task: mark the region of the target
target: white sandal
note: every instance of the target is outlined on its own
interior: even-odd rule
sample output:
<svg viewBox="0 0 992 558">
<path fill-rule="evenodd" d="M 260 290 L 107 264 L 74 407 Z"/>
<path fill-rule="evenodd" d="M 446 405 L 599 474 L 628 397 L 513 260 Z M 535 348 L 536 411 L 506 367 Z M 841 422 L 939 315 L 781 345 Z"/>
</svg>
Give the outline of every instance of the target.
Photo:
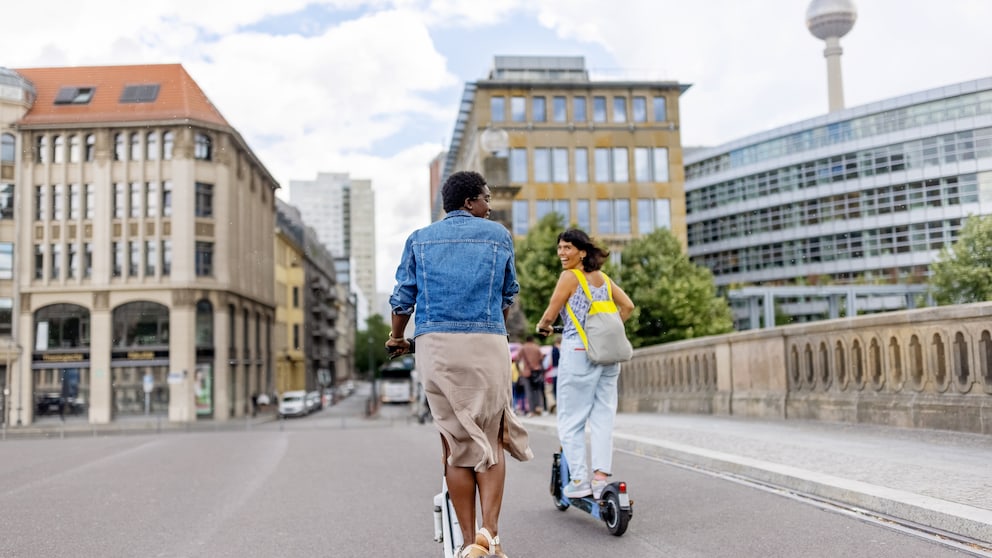
<svg viewBox="0 0 992 558">
<path fill-rule="evenodd" d="M 485 538 L 488 548 L 489 554 L 498 558 L 509 558 L 502 550 L 500 543 L 499 536 L 492 537 L 488 529 L 483 527 L 477 531 L 476 539 L 477 541 L 476 545 L 478 546 L 478 539 L 480 535 Z"/>
<path fill-rule="evenodd" d="M 484 558 L 489 556 L 489 551 L 483 546 L 476 544 L 470 544 L 462 547 L 457 554 L 457 558 Z"/>
</svg>

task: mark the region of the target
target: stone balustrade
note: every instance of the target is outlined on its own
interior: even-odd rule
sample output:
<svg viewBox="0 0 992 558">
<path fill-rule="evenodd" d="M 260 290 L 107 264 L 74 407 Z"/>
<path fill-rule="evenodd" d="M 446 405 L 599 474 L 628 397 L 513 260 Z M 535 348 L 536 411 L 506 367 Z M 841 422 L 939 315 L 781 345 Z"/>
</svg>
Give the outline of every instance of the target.
<svg viewBox="0 0 992 558">
<path fill-rule="evenodd" d="M 992 302 L 884 313 L 721 335 L 637 349 L 632 360 L 623 365 L 620 382 L 620 410 L 624 412 L 674 412 L 769 418 L 822 420 L 985 433 L 992 433 Z"/>
</svg>

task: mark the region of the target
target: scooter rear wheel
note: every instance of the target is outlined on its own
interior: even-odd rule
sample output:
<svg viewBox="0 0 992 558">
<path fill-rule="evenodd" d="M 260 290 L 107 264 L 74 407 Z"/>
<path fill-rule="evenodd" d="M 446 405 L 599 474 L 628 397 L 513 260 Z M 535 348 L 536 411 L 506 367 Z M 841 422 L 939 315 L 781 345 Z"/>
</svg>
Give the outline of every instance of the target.
<svg viewBox="0 0 992 558">
<path fill-rule="evenodd" d="M 616 493 L 611 491 L 606 494 L 602 504 L 602 510 L 601 515 L 610 533 L 615 536 L 620 536 L 624 534 L 627 529 L 630 517 L 621 507 L 619 497 Z"/>
</svg>

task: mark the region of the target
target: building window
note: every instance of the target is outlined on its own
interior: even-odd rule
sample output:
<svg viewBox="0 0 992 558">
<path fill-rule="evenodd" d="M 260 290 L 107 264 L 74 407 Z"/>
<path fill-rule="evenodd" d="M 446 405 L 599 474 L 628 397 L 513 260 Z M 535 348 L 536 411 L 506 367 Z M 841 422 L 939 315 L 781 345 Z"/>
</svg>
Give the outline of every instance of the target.
<svg viewBox="0 0 992 558">
<path fill-rule="evenodd" d="M 132 133 L 130 136 L 130 161 L 137 161 L 141 159 L 141 147 L 140 134 L 136 133 Z"/>
<path fill-rule="evenodd" d="M 128 266 L 128 275 L 132 277 L 136 277 L 139 275 L 139 271 L 141 260 L 140 243 L 136 241 L 129 241 L 128 244 L 129 255 Z"/>
<path fill-rule="evenodd" d="M 65 163 L 65 151 L 64 138 L 60 135 L 55 135 L 52 139 L 52 157 L 51 159 L 53 163 Z"/>
<path fill-rule="evenodd" d="M 665 97 L 653 97 L 654 121 L 657 122 L 663 122 L 667 121 L 666 101 Z"/>
<path fill-rule="evenodd" d="M 52 204 L 52 210 L 51 214 L 53 220 L 62 220 L 64 215 L 63 213 L 64 205 L 64 192 L 63 185 L 59 184 L 53 185 Z"/>
<path fill-rule="evenodd" d="M 158 134 L 154 132 L 149 132 L 146 136 L 146 160 L 153 161 L 158 159 Z"/>
<path fill-rule="evenodd" d="M 163 134 L 163 160 L 170 160 L 173 158 L 174 140 L 174 135 L 172 131 L 168 131 Z"/>
<path fill-rule="evenodd" d="M 171 217 L 172 213 L 172 208 L 171 204 L 172 196 L 172 185 L 171 181 L 164 181 L 162 184 L 162 217 Z"/>
<path fill-rule="evenodd" d="M 593 98 L 593 122 L 606 122 L 606 98 L 601 96 L 597 96 Z"/>
<path fill-rule="evenodd" d="M 40 221 L 45 220 L 47 207 L 45 199 L 46 187 L 41 185 L 35 187 L 35 220 Z"/>
<path fill-rule="evenodd" d="M 50 275 L 51 279 L 57 280 L 61 278 L 62 256 L 62 248 L 61 244 L 52 243 L 50 247 L 51 258 Z"/>
<path fill-rule="evenodd" d="M 69 243 L 67 246 L 67 279 L 74 279 L 78 277 L 79 269 L 79 257 L 77 245 L 74 243 Z"/>
<path fill-rule="evenodd" d="M 613 97 L 613 108 L 612 121 L 618 123 L 622 123 L 627 121 L 627 105 L 625 97 Z"/>
<path fill-rule="evenodd" d="M 9 242 L 0 242 L 0 279 L 4 279 L 8 280 L 13 278 L 13 244 Z"/>
<path fill-rule="evenodd" d="M 576 201 L 576 223 L 580 229 L 587 231 L 591 231 L 590 208 L 590 201 L 586 199 L 581 199 Z"/>
<path fill-rule="evenodd" d="M 195 249 L 195 268 L 197 276 L 211 276 L 213 271 L 212 263 L 213 253 L 213 242 L 196 242 Z"/>
<path fill-rule="evenodd" d="M 571 223 L 570 210 L 570 202 L 566 199 L 562 199 L 560 200 L 553 200 L 553 212 L 557 213 L 563 217 L 564 224 L 567 228 Z"/>
<path fill-rule="evenodd" d="M 505 121 L 505 97 L 501 96 L 494 96 L 490 98 L 490 119 L 494 122 L 500 122 Z"/>
<path fill-rule="evenodd" d="M 123 273 L 125 253 L 124 252 L 125 248 L 123 242 L 112 242 L 112 277 L 121 277 Z"/>
<path fill-rule="evenodd" d="M 613 209 L 612 200 L 597 200 L 597 230 L 598 234 L 614 234 Z"/>
<path fill-rule="evenodd" d="M 596 182 L 601 183 L 610 182 L 611 178 L 610 163 L 610 148 L 595 148 L 594 155 L 594 178 Z"/>
<path fill-rule="evenodd" d="M 153 218 L 158 216 L 158 182 L 149 182 L 145 184 L 146 190 L 144 198 L 145 200 L 145 216 L 149 218 Z"/>
<path fill-rule="evenodd" d="M 0 298 L 0 335 L 6 335 L 8 336 L 12 334 L 13 312 L 13 298 Z"/>
<path fill-rule="evenodd" d="M 539 222 L 546 216 L 553 212 L 553 204 L 551 200 L 537 200 L 535 203 L 536 220 Z"/>
<path fill-rule="evenodd" d="M 629 181 L 628 160 L 628 155 L 627 148 L 623 147 L 616 148 L 596 148 L 594 156 L 595 172 L 595 181 L 602 183 L 607 182 L 624 183 Z"/>
<path fill-rule="evenodd" d="M 70 220 L 78 220 L 81 214 L 80 199 L 80 184 L 69 184 L 69 199 L 68 216 Z"/>
<path fill-rule="evenodd" d="M 551 160 L 552 170 L 552 181 L 556 183 L 565 183 L 569 182 L 568 152 L 568 148 L 553 148 Z"/>
<path fill-rule="evenodd" d="M 634 171 L 635 181 L 641 183 L 650 182 L 652 177 L 651 168 L 651 159 L 650 148 L 637 147 L 634 151 Z"/>
<path fill-rule="evenodd" d="M 34 278 L 39 280 L 44 278 L 44 247 L 40 244 L 36 244 L 34 247 Z"/>
<path fill-rule="evenodd" d="M 126 213 L 125 214 L 126 197 L 125 184 L 121 183 L 115 183 L 114 188 L 113 210 L 112 214 L 114 218 L 124 218 Z"/>
<path fill-rule="evenodd" d="M 629 182 L 629 168 L 628 149 L 625 147 L 613 148 L 613 182 L 620 183 L 624 183 Z"/>
<path fill-rule="evenodd" d="M 156 268 L 158 255 L 157 254 L 157 245 L 155 241 L 145 241 L 144 245 L 145 253 L 145 269 L 144 273 L 145 277 L 154 277 L 156 273 Z"/>
<path fill-rule="evenodd" d="M 300 350 L 300 328 L 299 324 L 293 324 L 292 329 L 292 334 L 293 338 L 292 341 L 294 350 Z"/>
<path fill-rule="evenodd" d="M 15 136 L 9 133 L 0 134 L 0 162 L 15 162 L 15 151 L 16 143 Z"/>
<path fill-rule="evenodd" d="M 126 147 L 125 142 L 126 140 L 124 134 L 120 133 L 116 133 L 114 136 L 114 155 L 113 157 L 115 161 L 124 161 L 126 157 Z"/>
<path fill-rule="evenodd" d="M 566 97 L 562 96 L 555 96 L 552 100 L 552 118 L 554 122 L 567 122 L 567 113 L 566 109 L 567 105 Z"/>
<path fill-rule="evenodd" d="M 13 219 L 14 215 L 14 184 L 6 183 L 0 183 L 0 219 Z"/>
<path fill-rule="evenodd" d="M 171 273 L 171 259 L 172 255 L 171 246 L 171 240 L 164 240 L 161 242 L 162 250 L 162 276 L 169 276 Z"/>
<path fill-rule="evenodd" d="M 526 101 L 524 97 L 520 96 L 511 97 L 511 120 L 515 122 L 526 122 Z"/>
<path fill-rule="evenodd" d="M 525 148 L 510 148 L 509 175 L 510 183 L 526 183 L 528 180 L 527 169 L 528 171 L 527 158 L 527 152 Z"/>
<path fill-rule="evenodd" d="M 589 178 L 588 155 L 588 149 L 584 147 L 574 149 L 574 175 L 576 183 L 587 183 Z"/>
<path fill-rule="evenodd" d="M 89 278 L 92 276 L 93 256 L 93 248 L 91 243 L 83 243 L 83 278 Z"/>
<path fill-rule="evenodd" d="M 197 182 L 195 185 L 196 196 L 195 201 L 195 213 L 196 217 L 202 217 L 207 218 L 213 216 L 213 208 L 212 199 L 213 185 Z"/>
<path fill-rule="evenodd" d="M 208 161 L 212 160 L 212 141 L 209 135 L 201 133 L 196 133 L 194 140 L 194 157 L 198 160 Z"/>
<path fill-rule="evenodd" d="M 130 186 L 129 216 L 132 218 L 140 218 L 142 215 L 141 198 L 142 200 L 142 183 L 134 182 L 129 185 Z"/>
<path fill-rule="evenodd" d="M 512 231 L 514 235 L 526 235 L 529 230 L 529 202 L 526 200 L 514 200 L 512 207 Z"/>
<path fill-rule="evenodd" d="M 633 122 L 647 122 L 647 113 L 646 98 L 642 96 L 637 96 L 632 98 Z"/>
<path fill-rule="evenodd" d="M 587 122 L 587 104 L 585 96 L 577 96 L 573 98 L 573 122 Z"/>
<path fill-rule="evenodd" d="M 292 308 L 299 308 L 299 288 L 295 286 L 292 289 Z"/>
<path fill-rule="evenodd" d="M 670 205 L 670 200 L 666 199 L 638 199 L 638 233 L 641 235 L 647 235 L 657 229 L 662 228 L 670 229 L 671 222 Z"/>
<path fill-rule="evenodd" d="M 547 121 L 547 114 L 546 97 L 542 96 L 535 96 L 532 100 L 532 120 L 535 122 L 543 122 Z"/>
<path fill-rule="evenodd" d="M 551 172 L 550 166 L 551 162 L 550 153 L 550 149 L 546 148 L 534 148 L 533 153 L 534 160 L 533 164 L 534 182 L 541 183 L 545 183 L 550 182 Z"/>
<path fill-rule="evenodd" d="M 669 182 L 669 161 L 668 148 L 664 147 L 653 148 L 652 165 L 652 176 L 656 182 Z"/>
<path fill-rule="evenodd" d="M 95 157 L 95 135 L 91 134 L 87 134 L 85 142 L 85 155 L 84 159 L 88 162 L 92 162 Z"/>
<path fill-rule="evenodd" d="M 611 200 L 597 200 L 597 222 L 598 234 L 630 234 L 631 230 L 630 223 L 630 204 L 629 200 L 623 199 L 615 199 Z"/>
<path fill-rule="evenodd" d="M 49 159 L 48 146 L 48 140 L 46 135 L 39 135 L 36 139 L 35 157 L 38 163 L 47 163 Z"/>
<path fill-rule="evenodd" d="M 69 162 L 74 163 L 80 162 L 81 150 L 80 140 L 79 136 L 74 134 L 74 135 L 69 136 Z"/>
<path fill-rule="evenodd" d="M 85 208 L 84 213 L 85 219 L 90 220 L 94 219 L 96 206 L 95 203 L 95 192 L 92 184 L 84 184 L 84 198 Z"/>
</svg>

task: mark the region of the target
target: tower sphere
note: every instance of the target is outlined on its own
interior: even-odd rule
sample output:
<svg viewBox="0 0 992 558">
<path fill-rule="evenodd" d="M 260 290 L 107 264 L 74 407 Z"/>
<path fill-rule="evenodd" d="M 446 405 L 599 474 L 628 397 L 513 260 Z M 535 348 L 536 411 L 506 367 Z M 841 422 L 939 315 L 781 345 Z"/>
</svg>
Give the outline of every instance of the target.
<svg viewBox="0 0 992 558">
<path fill-rule="evenodd" d="M 851 30 L 857 18 L 857 11 L 852 0 L 812 0 L 807 10 L 806 19 L 808 29 L 814 36 L 822 40 L 842 37 Z"/>
</svg>

